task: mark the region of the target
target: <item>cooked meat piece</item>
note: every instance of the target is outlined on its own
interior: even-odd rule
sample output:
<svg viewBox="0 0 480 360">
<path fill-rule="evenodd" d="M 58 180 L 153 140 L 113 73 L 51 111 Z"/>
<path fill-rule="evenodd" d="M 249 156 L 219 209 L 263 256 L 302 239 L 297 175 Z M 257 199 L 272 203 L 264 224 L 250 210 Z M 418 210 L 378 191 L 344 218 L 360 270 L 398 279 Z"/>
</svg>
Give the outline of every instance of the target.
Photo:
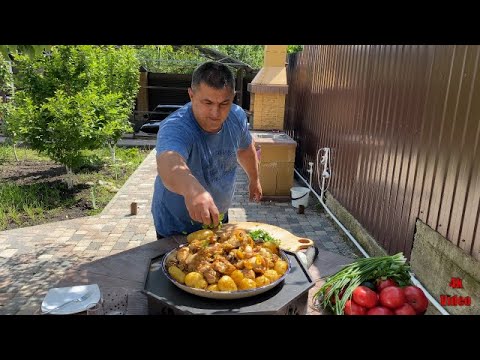
<svg viewBox="0 0 480 360">
<path fill-rule="evenodd" d="M 232 236 L 232 232 L 229 230 L 222 230 L 224 231 L 217 232 L 218 238 L 218 242 L 222 243 L 226 241 Z"/>
<path fill-rule="evenodd" d="M 242 272 L 245 278 L 252 279 L 254 280 L 255 278 L 255 272 L 252 270 L 243 269 Z"/>
<path fill-rule="evenodd" d="M 176 256 L 177 260 L 181 263 L 185 263 L 186 259 L 190 252 L 190 249 L 187 247 L 182 247 L 182 248 L 178 250 Z"/>
<path fill-rule="evenodd" d="M 202 273 L 206 280 L 209 284 L 213 284 L 217 283 L 220 278 L 219 274 L 212 268 L 209 268 Z"/>
<path fill-rule="evenodd" d="M 191 252 L 195 253 L 196 252 L 208 245 L 208 241 L 206 240 L 201 240 L 195 239 L 197 240 L 193 240 L 188 246 L 189 249 L 190 247 Z"/>
<path fill-rule="evenodd" d="M 245 268 L 248 269 L 252 269 L 254 272 L 262 274 L 267 270 L 267 260 L 261 256 L 260 255 L 256 255 L 244 261 Z"/>
<path fill-rule="evenodd" d="M 213 268 L 220 273 L 229 275 L 231 273 L 235 270 L 236 270 L 236 267 L 223 257 L 218 257 L 213 263 Z"/>
<path fill-rule="evenodd" d="M 241 240 L 237 239 L 235 236 L 231 236 L 226 242 L 226 244 L 228 244 L 232 246 L 232 249 L 240 247 L 242 244 Z"/>
</svg>

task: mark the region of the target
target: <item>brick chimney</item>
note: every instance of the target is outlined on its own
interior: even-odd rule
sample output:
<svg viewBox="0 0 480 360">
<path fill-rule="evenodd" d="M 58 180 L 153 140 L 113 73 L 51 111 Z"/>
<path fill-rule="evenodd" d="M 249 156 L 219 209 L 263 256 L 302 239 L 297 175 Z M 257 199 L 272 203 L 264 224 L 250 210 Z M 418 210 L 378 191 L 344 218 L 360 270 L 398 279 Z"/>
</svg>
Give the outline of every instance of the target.
<svg viewBox="0 0 480 360">
<path fill-rule="evenodd" d="M 266 45 L 264 51 L 264 66 L 246 88 L 251 93 L 250 110 L 253 114 L 253 121 L 252 128 L 255 130 L 283 130 L 284 124 L 285 97 L 288 91 L 285 63 L 286 61 L 287 45 Z"/>
</svg>

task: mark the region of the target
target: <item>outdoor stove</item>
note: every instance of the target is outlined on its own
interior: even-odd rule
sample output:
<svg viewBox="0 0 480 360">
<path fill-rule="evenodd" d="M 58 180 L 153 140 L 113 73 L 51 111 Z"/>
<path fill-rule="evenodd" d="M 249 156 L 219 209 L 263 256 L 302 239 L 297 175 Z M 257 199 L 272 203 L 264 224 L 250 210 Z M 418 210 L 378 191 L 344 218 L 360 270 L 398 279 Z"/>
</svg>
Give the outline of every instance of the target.
<svg viewBox="0 0 480 360">
<path fill-rule="evenodd" d="M 202 314 L 209 315 L 231 315 L 235 314 L 244 315 L 252 314 L 267 315 L 303 315 L 307 314 L 308 290 L 314 286 L 313 280 L 295 253 L 285 251 L 291 263 L 291 270 L 282 283 L 264 293 L 246 298 L 230 300 L 219 300 L 200 297 L 186 292 L 174 285 L 165 275 L 162 270 L 162 262 L 163 254 L 151 259 L 144 286 L 144 291 L 148 299 L 148 310 L 150 315 L 180 315 L 191 314 L 198 315 Z"/>
</svg>

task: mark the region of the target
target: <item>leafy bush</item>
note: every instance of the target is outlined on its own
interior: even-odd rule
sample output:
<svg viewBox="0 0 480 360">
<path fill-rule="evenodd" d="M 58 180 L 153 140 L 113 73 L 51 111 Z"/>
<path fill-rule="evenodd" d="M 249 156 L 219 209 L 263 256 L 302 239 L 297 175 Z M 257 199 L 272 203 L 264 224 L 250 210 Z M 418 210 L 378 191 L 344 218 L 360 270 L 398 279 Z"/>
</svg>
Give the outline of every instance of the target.
<svg viewBox="0 0 480 360">
<path fill-rule="evenodd" d="M 19 73 L 18 84 L 21 90 L 17 91 L 14 110 L 6 118 L 8 128 L 16 130 L 31 146 L 70 168 L 74 167 L 82 150 L 101 147 L 105 142 L 113 147 L 123 133 L 131 129 L 128 119 L 132 111 L 139 86 L 138 62 L 131 47 L 96 46 L 53 46 L 50 56 L 39 56 L 32 58 L 25 56 L 17 56 Z"/>
</svg>

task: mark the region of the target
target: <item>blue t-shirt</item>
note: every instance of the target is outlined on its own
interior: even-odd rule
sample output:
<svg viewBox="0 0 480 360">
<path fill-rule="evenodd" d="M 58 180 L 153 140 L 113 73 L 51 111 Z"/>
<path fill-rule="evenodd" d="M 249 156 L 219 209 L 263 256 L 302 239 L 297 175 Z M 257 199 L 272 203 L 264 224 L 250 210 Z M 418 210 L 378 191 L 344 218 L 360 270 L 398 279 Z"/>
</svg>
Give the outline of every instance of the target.
<svg viewBox="0 0 480 360">
<path fill-rule="evenodd" d="M 246 114 L 240 106 L 233 104 L 227 118 L 219 132 L 214 134 L 205 132 L 195 120 L 190 102 L 165 119 L 161 124 L 157 136 L 156 150 L 157 156 L 166 151 L 174 151 L 181 155 L 194 176 L 211 195 L 220 213 L 226 213 L 231 204 L 235 186 L 237 163 L 237 150 L 246 148 L 251 144 L 252 138 L 248 130 Z M 152 202 L 152 213 L 156 230 L 161 236 L 168 236 L 185 232 L 189 233 L 201 229 L 202 224 L 191 220 L 185 204 L 184 197 L 168 190 L 157 174 L 154 186 L 154 192 Z"/>
</svg>

